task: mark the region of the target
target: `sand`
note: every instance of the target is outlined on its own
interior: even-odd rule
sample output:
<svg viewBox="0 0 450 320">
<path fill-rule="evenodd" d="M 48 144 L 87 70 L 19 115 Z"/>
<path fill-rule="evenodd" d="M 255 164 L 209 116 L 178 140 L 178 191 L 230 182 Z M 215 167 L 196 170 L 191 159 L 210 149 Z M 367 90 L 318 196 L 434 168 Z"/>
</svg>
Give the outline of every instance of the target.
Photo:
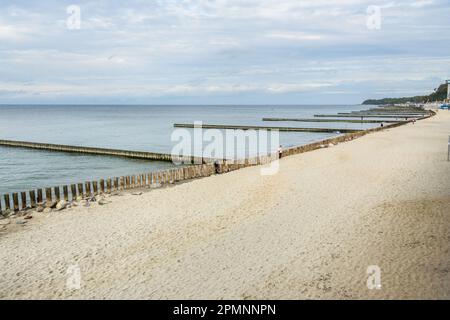
<svg viewBox="0 0 450 320">
<path fill-rule="evenodd" d="M 153 299 L 441 299 L 450 297 L 450 162 L 446 162 L 448 138 L 450 134 L 450 112 L 440 111 L 434 118 L 373 134 L 329 148 L 284 158 L 280 164 L 280 172 L 273 176 L 260 176 L 260 167 L 252 167 L 137 195 L 126 194 L 108 198 L 111 202 L 102 206 L 78 207 L 48 214 L 38 213 L 24 225 L 18 225 L 13 221 L 0 232 L 0 298 L 27 299 L 126 298 Z M 369 290 L 367 286 L 367 268 L 372 265 L 380 266 L 382 288 Z M 73 279 L 74 269 L 80 271 L 81 280 L 79 289 L 67 285 L 67 278 Z"/>
</svg>

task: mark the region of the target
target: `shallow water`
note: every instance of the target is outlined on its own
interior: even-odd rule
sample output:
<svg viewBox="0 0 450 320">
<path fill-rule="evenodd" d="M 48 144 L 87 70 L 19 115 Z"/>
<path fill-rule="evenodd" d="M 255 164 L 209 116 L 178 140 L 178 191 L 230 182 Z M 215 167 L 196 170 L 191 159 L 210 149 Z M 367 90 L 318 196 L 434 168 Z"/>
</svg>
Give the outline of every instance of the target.
<svg viewBox="0 0 450 320">
<path fill-rule="evenodd" d="M 334 113 L 364 109 L 361 105 L 345 106 L 97 106 L 75 106 L 59 105 L 47 106 L 3 105 L 0 109 L 0 139 L 19 140 L 38 142 L 112 148 L 170 153 L 176 142 L 171 140 L 174 123 L 191 123 L 201 121 L 206 124 L 244 124 L 251 125 L 364 129 L 377 126 L 370 124 L 278 122 L 263 122 L 262 117 L 308 118 L 318 113 Z M 68 184 L 103 178 L 148 172 L 172 166 L 172 163 L 112 157 L 49 152 L 17 148 L 0 147 L 0 194 L 28 190 L 33 188 Z M 280 143 L 285 147 L 304 144 L 336 135 L 325 133 L 291 133 L 281 132 Z"/>
</svg>

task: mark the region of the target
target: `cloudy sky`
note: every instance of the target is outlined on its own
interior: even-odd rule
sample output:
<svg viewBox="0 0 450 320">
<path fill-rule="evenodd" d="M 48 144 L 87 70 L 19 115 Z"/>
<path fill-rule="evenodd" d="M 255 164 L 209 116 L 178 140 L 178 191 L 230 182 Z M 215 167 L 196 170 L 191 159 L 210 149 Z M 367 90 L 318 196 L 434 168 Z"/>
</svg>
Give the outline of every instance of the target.
<svg viewBox="0 0 450 320">
<path fill-rule="evenodd" d="M 0 4 L 0 103 L 64 103 L 171 104 L 335 104 L 358 103 L 365 99 L 423 94 L 432 90 L 450 75 L 450 0 L 390 0 L 385 1 L 345 0 L 152 0 L 120 1 L 2 0 Z M 80 8 L 80 24 L 75 10 L 67 10 L 72 4 Z"/>
</svg>

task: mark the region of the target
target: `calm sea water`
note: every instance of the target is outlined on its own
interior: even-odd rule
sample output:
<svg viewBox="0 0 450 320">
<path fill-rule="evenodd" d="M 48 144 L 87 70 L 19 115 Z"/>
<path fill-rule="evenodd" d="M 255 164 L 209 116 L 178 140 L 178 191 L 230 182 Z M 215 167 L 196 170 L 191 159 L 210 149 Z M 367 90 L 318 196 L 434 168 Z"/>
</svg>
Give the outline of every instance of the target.
<svg viewBox="0 0 450 320">
<path fill-rule="evenodd" d="M 263 122 L 262 117 L 308 118 L 317 113 L 331 113 L 352 111 L 363 109 L 361 105 L 339 106 L 182 106 L 124 106 L 54 105 L 50 106 L 2 105 L 0 109 L 0 139 L 20 140 L 38 142 L 100 147 L 159 152 L 169 153 L 176 142 L 170 141 L 174 123 L 191 123 L 201 121 L 206 124 L 242 124 L 255 125 L 348 128 L 364 129 L 375 125 L 361 124 L 328 123 L 272 122 Z M 142 173 L 170 167 L 171 163 L 111 157 L 48 152 L 6 147 L 0 147 L 0 193 L 23 191 L 39 187 L 62 185 L 109 177 Z M 285 147 L 304 144 L 335 135 L 319 133 L 280 133 L 280 143 Z"/>
</svg>

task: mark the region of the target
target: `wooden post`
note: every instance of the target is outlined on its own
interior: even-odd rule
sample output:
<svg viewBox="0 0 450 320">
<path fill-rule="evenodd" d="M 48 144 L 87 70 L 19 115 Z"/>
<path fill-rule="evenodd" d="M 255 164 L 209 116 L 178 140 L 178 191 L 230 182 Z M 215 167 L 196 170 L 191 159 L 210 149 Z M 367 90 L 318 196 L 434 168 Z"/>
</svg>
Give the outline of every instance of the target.
<svg viewBox="0 0 450 320">
<path fill-rule="evenodd" d="M 158 184 L 161 185 L 163 184 L 162 177 L 162 172 L 160 171 L 158 171 L 158 175 L 157 180 L 158 178 Z"/>
<path fill-rule="evenodd" d="M 107 188 L 106 187 L 106 192 L 109 193 L 111 192 L 111 180 L 109 177 L 106 182 Z"/>
<path fill-rule="evenodd" d="M 125 181 L 125 189 L 129 189 L 130 187 L 130 177 L 128 176 L 126 176 Z"/>
<path fill-rule="evenodd" d="M 37 203 L 39 204 L 43 204 L 43 191 L 42 189 L 38 189 L 37 192 Z"/>
<path fill-rule="evenodd" d="M 448 161 L 450 161 L 450 137 L 449 135 L 448 146 Z M 450 88 L 450 83 L 449 86 Z"/>
<path fill-rule="evenodd" d="M 98 195 L 98 183 L 97 181 L 93 181 L 92 183 L 93 187 L 93 192 L 94 196 Z"/>
<path fill-rule="evenodd" d="M 18 197 L 18 193 L 14 193 L 12 194 L 13 198 L 13 207 L 14 211 L 19 211 L 19 204 Z"/>
<path fill-rule="evenodd" d="M 58 186 L 56 186 L 54 187 L 55 197 L 55 201 L 58 202 L 60 201 L 60 190 Z"/>
<path fill-rule="evenodd" d="M 148 173 L 147 178 L 147 187 L 150 188 L 151 188 L 152 182 L 152 174 L 150 173 Z"/>
<path fill-rule="evenodd" d="M 71 185 L 72 201 L 76 201 L 77 197 L 77 192 L 76 185 L 74 184 Z"/>
<path fill-rule="evenodd" d="M 141 177 L 142 176 L 138 175 L 136 177 L 136 183 L 135 187 L 140 187 L 141 181 Z"/>
<path fill-rule="evenodd" d="M 120 177 L 120 191 L 123 191 L 125 188 L 125 179 L 122 175 L 122 177 Z"/>
<path fill-rule="evenodd" d="M 104 193 L 105 191 L 105 183 L 104 179 L 101 179 L 100 182 L 100 193 Z"/>
<path fill-rule="evenodd" d="M 119 191 L 120 187 L 119 183 L 119 179 L 120 178 L 116 177 L 114 179 L 114 191 Z"/>
<path fill-rule="evenodd" d="M 6 211 L 10 210 L 11 206 L 10 208 L 10 198 L 9 194 L 5 194 L 4 196 L 5 208 Z"/>
<path fill-rule="evenodd" d="M 26 193 L 27 192 L 21 192 L 21 209 L 23 210 L 27 208 Z"/>
<path fill-rule="evenodd" d="M 68 201 L 69 200 L 69 196 L 68 187 L 69 186 L 65 185 L 63 187 L 63 196 L 65 201 Z"/>
<path fill-rule="evenodd" d="M 149 181 L 149 186 L 150 188 L 154 188 L 155 187 L 155 183 L 156 177 L 154 172 L 149 173 L 150 176 Z"/>
<path fill-rule="evenodd" d="M 46 193 L 46 205 L 47 207 L 51 207 L 52 203 L 52 190 L 51 188 L 47 188 L 45 189 Z"/>
<path fill-rule="evenodd" d="M 91 195 L 91 189 L 90 182 L 85 182 L 85 188 L 87 197 L 90 197 Z"/>
<path fill-rule="evenodd" d="M 85 198 L 85 196 L 86 196 L 84 191 L 83 190 L 83 185 L 84 184 L 80 183 L 78 185 L 78 195 L 83 198 Z"/>
<path fill-rule="evenodd" d="M 31 208 L 35 208 L 36 207 L 36 203 L 35 190 L 30 190 L 29 192 L 30 202 L 30 206 Z"/>
<path fill-rule="evenodd" d="M 145 174 L 141 174 L 141 187 L 146 187 L 146 176 Z"/>
</svg>

